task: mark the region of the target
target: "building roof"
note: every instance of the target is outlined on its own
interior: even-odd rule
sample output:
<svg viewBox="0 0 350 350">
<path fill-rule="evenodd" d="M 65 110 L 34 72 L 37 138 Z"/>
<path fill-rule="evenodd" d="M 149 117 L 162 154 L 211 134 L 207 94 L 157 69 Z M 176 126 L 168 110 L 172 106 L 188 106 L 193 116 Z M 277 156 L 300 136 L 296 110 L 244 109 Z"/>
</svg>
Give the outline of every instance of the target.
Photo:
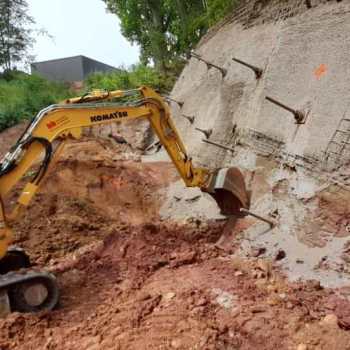
<svg viewBox="0 0 350 350">
<path fill-rule="evenodd" d="M 52 63 L 58 63 L 61 61 L 67 61 L 69 60 L 78 58 L 83 59 L 87 59 L 104 65 L 111 68 L 112 69 L 119 69 L 115 67 L 102 62 L 91 58 L 84 55 L 74 55 L 76 56 L 71 56 L 60 58 L 48 60 L 32 62 L 32 64 Z"/>
<path fill-rule="evenodd" d="M 50 60 L 45 61 L 35 62 L 31 64 L 31 69 L 32 73 L 36 73 L 43 76 L 49 80 L 69 82 L 73 82 L 82 81 L 88 77 L 91 74 L 98 72 L 108 72 L 118 70 L 114 67 L 82 55 L 68 57 Z"/>
</svg>

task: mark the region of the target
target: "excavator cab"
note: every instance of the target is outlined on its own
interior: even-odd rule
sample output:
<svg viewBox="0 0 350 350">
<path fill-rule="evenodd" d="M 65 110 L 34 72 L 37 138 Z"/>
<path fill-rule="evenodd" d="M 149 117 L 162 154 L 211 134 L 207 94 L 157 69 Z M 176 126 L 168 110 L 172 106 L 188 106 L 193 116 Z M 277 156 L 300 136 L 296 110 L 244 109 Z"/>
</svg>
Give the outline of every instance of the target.
<svg viewBox="0 0 350 350">
<path fill-rule="evenodd" d="M 242 216 L 242 208 L 249 209 L 250 203 L 250 196 L 248 191 L 247 191 L 243 175 L 239 169 L 234 167 L 217 169 L 212 175 L 209 185 L 206 190 L 216 201 L 222 215 L 227 216 Z"/>
</svg>

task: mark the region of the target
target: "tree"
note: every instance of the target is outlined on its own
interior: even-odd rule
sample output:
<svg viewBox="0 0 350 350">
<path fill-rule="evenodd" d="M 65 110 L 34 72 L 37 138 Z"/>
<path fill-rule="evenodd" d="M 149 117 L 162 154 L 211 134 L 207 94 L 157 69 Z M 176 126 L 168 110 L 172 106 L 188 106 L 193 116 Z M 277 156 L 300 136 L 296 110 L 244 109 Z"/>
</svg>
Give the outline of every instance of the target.
<svg viewBox="0 0 350 350">
<path fill-rule="evenodd" d="M 172 62 L 185 54 L 191 47 L 191 43 L 200 37 L 205 29 L 203 26 L 198 32 L 198 27 L 193 25 L 193 19 L 204 13 L 203 0 L 104 0 L 109 10 L 120 18 L 123 35 L 132 42 L 140 45 L 141 51 L 141 61 L 145 64 L 152 60 L 157 68 L 163 72 L 167 71 Z"/>
<path fill-rule="evenodd" d="M 177 71 L 173 68 L 179 66 L 177 63 L 187 57 L 189 53 L 196 45 L 200 39 L 207 31 L 209 27 L 218 21 L 229 13 L 240 0 L 103 0 L 107 5 L 108 10 L 115 14 L 120 18 L 122 31 L 123 35 L 133 43 L 139 44 L 141 49 L 141 63 L 146 64 L 153 61 L 157 69 L 162 72 Z"/>
<path fill-rule="evenodd" d="M 203 0 L 192 1 L 186 0 L 171 0 L 169 1 L 174 10 L 175 15 L 171 24 L 170 25 L 170 31 L 174 38 L 174 43 L 173 48 L 176 49 L 175 54 L 180 57 L 184 56 L 188 56 L 189 52 L 193 49 L 203 35 L 207 32 L 208 28 L 205 19 L 206 8 Z"/>
<path fill-rule="evenodd" d="M 34 23 L 33 19 L 27 14 L 28 10 L 28 5 L 26 0 L 0 0 L 0 68 L 5 71 L 9 71 L 13 68 L 15 63 L 20 62 L 28 55 L 28 49 L 34 40 L 30 37 L 31 32 L 28 28 L 28 26 Z"/>
<path fill-rule="evenodd" d="M 159 70 L 164 71 L 168 57 L 167 41 L 165 35 L 169 20 L 164 7 L 164 1 L 152 0 L 104 0 L 109 10 L 118 15 L 121 21 L 123 35 L 133 43 L 139 43 L 141 50 L 141 59 L 143 63 L 148 63 L 151 58 Z"/>
<path fill-rule="evenodd" d="M 233 11 L 234 7 L 238 5 L 239 1 L 240 0 L 206 0 L 207 18 L 207 22 L 209 26 L 213 25 L 229 14 L 229 13 Z"/>
</svg>

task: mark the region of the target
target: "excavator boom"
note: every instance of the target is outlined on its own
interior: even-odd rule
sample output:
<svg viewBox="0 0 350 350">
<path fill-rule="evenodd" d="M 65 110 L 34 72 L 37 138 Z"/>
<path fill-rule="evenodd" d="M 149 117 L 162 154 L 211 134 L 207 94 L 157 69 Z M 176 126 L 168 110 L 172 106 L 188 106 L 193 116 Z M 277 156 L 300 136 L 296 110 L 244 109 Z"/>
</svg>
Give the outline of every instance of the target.
<svg viewBox="0 0 350 350">
<path fill-rule="evenodd" d="M 49 167 L 59 155 L 60 147 L 54 150 L 52 145 L 54 140 L 63 141 L 69 138 L 79 138 L 82 134 L 82 128 L 113 123 L 119 123 L 142 118 L 148 119 L 161 144 L 163 145 L 181 177 L 187 187 L 197 187 L 213 196 L 224 215 L 239 215 L 241 208 L 249 209 L 249 199 L 241 172 L 235 168 L 210 170 L 206 168 L 197 168 L 193 164 L 171 118 L 169 107 L 160 95 L 150 88 L 142 87 L 136 90 L 111 92 L 97 91 L 77 98 L 69 99 L 59 104 L 50 106 L 44 109 L 34 118 L 18 141 L 11 149 L 0 164 L 0 260 L 8 255 L 13 236 L 10 223 L 17 218 L 22 209 L 28 205 L 36 192 Z M 55 302 L 46 300 L 51 296 L 56 301 L 58 299 L 54 284 L 54 279 L 53 275 L 43 273 L 36 275 L 32 273 L 26 279 L 15 276 L 10 281 L 7 275 L 0 277 L 0 298 L 3 291 L 21 298 L 23 305 L 23 299 L 28 294 L 30 299 L 28 311 L 39 310 L 41 304 L 46 308 L 52 308 Z M 23 177 L 33 165 L 40 164 L 34 176 L 25 186 L 17 201 L 16 207 L 9 213 L 5 211 L 4 199 Z M 122 105 L 117 99 L 128 98 L 136 94 L 140 97 L 137 101 Z M 30 285 L 30 290 L 35 293 L 26 294 L 25 284 Z M 21 311 L 26 308 L 21 305 Z M 47 290 L 44 294 L 43 288 Z"/>
</svg>

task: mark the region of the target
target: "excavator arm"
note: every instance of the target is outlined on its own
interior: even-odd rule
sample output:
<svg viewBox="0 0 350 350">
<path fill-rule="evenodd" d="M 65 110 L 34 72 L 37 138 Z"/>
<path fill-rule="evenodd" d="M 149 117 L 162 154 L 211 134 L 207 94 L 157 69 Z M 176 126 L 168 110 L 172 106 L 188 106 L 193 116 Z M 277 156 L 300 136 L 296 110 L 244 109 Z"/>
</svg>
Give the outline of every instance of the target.
<svg viewBox="0 0 350 350">
<path fill-rule="evenodd" d="M 4 197 L 18 182 L 33 164 L 37 162 L 39 157 L 44 153 L 43 168 L 39 172 L 44 173 L 52 157 L 52 144 L 54 140 L 66 138 L 70 136 L 76 138 L 80 137 L 82 128 L 112 123 L 119 123 L 142 118 L 147 118 L 163 146 L 164 146 L 182 178 L 187 186 L 204 186 L 209 176 L 209 171 L 201 168 L 194 168 L 191 160 L 187 155 L 186 150 L 170 117 L 169 108 L 159 95 L 149 88 L 140 88 L 143 97 L 137 105 L 131 106 L 122 106 L 116 103 L 105 103 L 111 98 L 129 96 L 120 92 L 116 92 L 106 95 L 102 93 L 94 97 L 85 97 L 81 103 L 78 99 L 67 100 L 64 104 L 54 105 L 40 112 L 16 145 L 5 157 L 0 168 L 0 196 Z M 35 186 L 39 184 L 43 174 L 38 175 L 31 184 Z M 23 192 L 23 202 L 27 202 L 29 188 Z"/>
<path fill-rule="evenodd" d="M 53 147 L 54 140 L 60 143 L 69 138 L 79 138 L 82 134 L 82 128 L 114 123 L 120 123 L 142 118 L 147 119 L 167 152 L 184 182 L 187 187 L 198 187 L 202 190 L 211 194 L 217 202 L 223 214 L 230 215 L 239 213 L 241 208 L 248 208 L 249 200 L 242 175 L 236 168 L 212 170 L 194 167 L 191 160 L 171 118 L 169 107 L 160 95 L 150 88 L 142 87 L 136 90 L 107 92 L 97 91 L 77 98 L 69 99 L 59 104 L 50 106 L 44 109 L 34 118 L 18 141 L 6 155 L 0 165 L 0 261 L 8 252 L 8 248 L 14 238 L 10 227 L 11 222 L 17 218 L 22 209 L 28 205 L 38 189 L 50 165 L 58 155 L 61 147 Z M 36 170 L 30 181 L 25 185 L 17 200 L 17 206 L 8 214 L 5 209 L 4 199 L 34 165 Z M 136 93 L 140 98 L 135 102 L 120 104 L 120 98 L 127 99 Z"/>
</svg>

